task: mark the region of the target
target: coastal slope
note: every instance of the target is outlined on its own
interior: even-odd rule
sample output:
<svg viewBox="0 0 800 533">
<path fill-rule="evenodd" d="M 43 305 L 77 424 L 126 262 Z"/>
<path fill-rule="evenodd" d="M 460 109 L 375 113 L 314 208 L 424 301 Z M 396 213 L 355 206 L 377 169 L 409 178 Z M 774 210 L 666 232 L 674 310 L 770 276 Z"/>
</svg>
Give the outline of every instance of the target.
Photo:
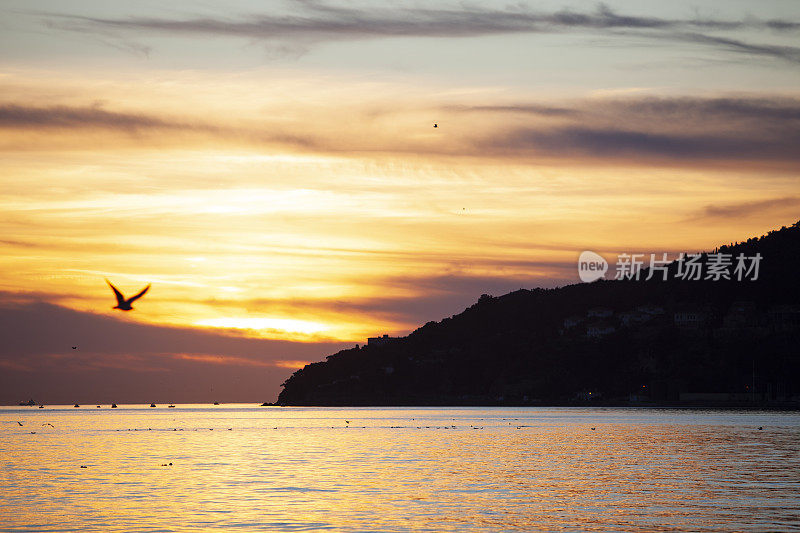
<svg viewBox="0 0 800 533">
<path fill-rule="evenodd" d="M 284 383 L 277 404 L 285 405 L 504 405 L 657 404 L 794 405 L 800 398 L 800 281 L 800 222 L 743 242 L 722 246 L 700 257 L 706 272 L 715 253 L 750 256 L 761 255 L 757 279 L 678 279 L 678 262 L 670 264 L 667 282 L 660 272 L 651 279 L 603 280 L 551 289 L 520 290 L 498 297 L 483 295 L 476 303 L 455 316 L 428 323 L 403 338 L 381 339 L 366 346 L 343 350 L 297 371 Z"/>
</svg>

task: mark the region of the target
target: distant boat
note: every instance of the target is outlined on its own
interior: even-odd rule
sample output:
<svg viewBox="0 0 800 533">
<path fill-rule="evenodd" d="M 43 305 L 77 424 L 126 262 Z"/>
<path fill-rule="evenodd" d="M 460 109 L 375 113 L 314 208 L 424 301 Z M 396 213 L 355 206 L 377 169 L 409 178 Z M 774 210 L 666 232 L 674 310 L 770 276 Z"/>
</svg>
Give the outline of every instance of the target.
<svg viewBox="0 0 800 533">
<path fill-rule="evenodd" d="M 21 402 L 20 401 L 19 406 L 32 406 L 37 405 L 37 401 L 36 403 L 33 399 L 28 400 L 30 401 L 25 402 Z"/>
<path fill-rule="evenodd" d="M 219 402 L 215 401 L 214 403 L 213 401 L 213 405 L 220 405 Z"/>
<path fill-rule="evenodd" d="M 117 408 L 117 404 L 113 403 L 112 402 L 111 408 Z"/>
<path fill-rule="evenodd" d="M 75 408 L 79 408 L 80 406 L 80 405 L 76 403 L 73 407 Z"/>
<path fill-rule="evenodd" d="M 96 408 L 101 408 L 101 406 L 99 405 L 97 405 Z"/>
<path fill-rule="evenodd" d="M 167 406 L 169 407 L 167 408 L 175 408 L 175 405 L 171 404 Z"/>
<path fill-rule="evenodd" d="M 44 408 L 44 405 L 41 404 L 37 407 L 41 409 Z"/>
<path fill-rule="evenodd" d="M 157 406 L 153 403 L 151 403 L 150 406 L 151 408 L 155 408 Z"/>
</svg>

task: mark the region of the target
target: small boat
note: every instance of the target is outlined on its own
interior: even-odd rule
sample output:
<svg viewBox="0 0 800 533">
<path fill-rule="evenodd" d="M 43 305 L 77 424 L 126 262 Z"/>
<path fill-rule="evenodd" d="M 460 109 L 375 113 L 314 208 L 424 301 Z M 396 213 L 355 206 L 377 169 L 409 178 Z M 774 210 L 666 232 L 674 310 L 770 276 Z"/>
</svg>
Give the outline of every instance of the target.
<svg viewBox="0 0 800 533">
<path fill-rule="evenodd" d="M 175 405 L 171 404 L 167 406 L 169 407 L 167 408 L 175 408 Z"/>
<path fill-rule="evenodd" d="M 213 405 L 220 405 L 219 402 L 215 401 L 214 403 L 213 401 Z"/>
<path fill-rule="evenodd" d="M 29 401 L 25 402 L 21 402 L 20 401 L 19 406 L 33 406 L 38 404 L 31 398 Z"/>
<path fill-rule="evenodd" d="M 117 404 L 113 403 L 112 402 L 111 408 L 117 408 Z"/>
<path fill-rule="evenodd" d="M 96 408 L 101 408 L 101 406 L 99 405 L 97 405 Z"/>
<path fill-rule="evenodd" d="M 79 404 L 75 403 L 73 407 L 75 408 L 79 408 L 80 407 Z"/>
<path fill-rule="evenodd" d="M 151 408 L 155 408 L 157 406 L 153 403 L 151 403 L 150 406 Z"/>
<path fill-rule="evenodd" d="M 41 409 L 44 408 L 44 405 L 41 404 L 37 407 Z"/>
</svg>

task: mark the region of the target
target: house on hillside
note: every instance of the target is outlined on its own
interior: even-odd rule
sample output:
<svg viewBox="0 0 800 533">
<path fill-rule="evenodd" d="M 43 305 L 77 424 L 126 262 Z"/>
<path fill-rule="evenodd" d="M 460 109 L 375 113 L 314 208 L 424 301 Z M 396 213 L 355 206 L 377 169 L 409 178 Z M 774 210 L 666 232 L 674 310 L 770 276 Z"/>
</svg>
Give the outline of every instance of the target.
<svg viewBox="0 0 800 533">
<path fill-rule="evenodd" d="M 588 323 L 586 329 L 586 336 L 589 338 L 600 338 L 613 333 L 617 330 L 614 325 L 610 320 L 595 320 Z"/>
<path fill-rule="evenodd" d="M 723 327 L 730 329 L 751 328 L 761 326 L 761 318 L 754 303 L 745 301 L 736 302 L 732 305 L 723 319 Z"/>
<path fill-rule="evenodd" d="M 674 313 L 673 320 L 675 326 L 687 329 L 696 329 L 702 327 L 706 323 L 708 316 L 706 312 L 695 308 L 685 308 Z"/>
<path fill-rule="evenodd" d="M 368 338 L 368 346 L 378 346 L 383 345 L 393 340 L 398 339 L 395 337 L 391 337 L 386 334 L 379 337 L 372 337 Z"/>
<path fill-rule="evenodd" d="M 636 310 L 637 312 L 652 316 L 664 315 L 665 311 L 663 307 L 648 303 L 637 307 Z"/>
<path fill-rule="evenodd" d="M 769 320 L 772 327 L 778 330 L 783 330 L 800 329 L 800 305 L 779 305 L 771 307 L 768 311 Z"/>
<path fill-rule="evenodd" d="M 645 313 L 638 311 L 626 311 L 618 314 L 617 317 L 623 326 L 628 327 L 646 322 L 653 318 L 650 314 Z"/>
</svg>

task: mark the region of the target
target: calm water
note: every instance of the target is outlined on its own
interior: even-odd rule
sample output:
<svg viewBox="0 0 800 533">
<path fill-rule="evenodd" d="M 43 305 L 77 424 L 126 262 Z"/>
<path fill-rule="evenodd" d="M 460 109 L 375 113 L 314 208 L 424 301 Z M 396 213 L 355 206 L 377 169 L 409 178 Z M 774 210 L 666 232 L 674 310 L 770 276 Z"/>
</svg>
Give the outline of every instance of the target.
<svg viewBox="0 0 800 533">
<path fill-rule="evenodd" d="M 0 408 L 0 531 L 310 531 L 445 531 L 618 530 L 757 531 L 800 530 L 800 413 L 601 409 L 517 408 L 364 408 L 360 409 L 182 405 L 172 409 L 146 406 L 29 408 Z"/>
</svg>

